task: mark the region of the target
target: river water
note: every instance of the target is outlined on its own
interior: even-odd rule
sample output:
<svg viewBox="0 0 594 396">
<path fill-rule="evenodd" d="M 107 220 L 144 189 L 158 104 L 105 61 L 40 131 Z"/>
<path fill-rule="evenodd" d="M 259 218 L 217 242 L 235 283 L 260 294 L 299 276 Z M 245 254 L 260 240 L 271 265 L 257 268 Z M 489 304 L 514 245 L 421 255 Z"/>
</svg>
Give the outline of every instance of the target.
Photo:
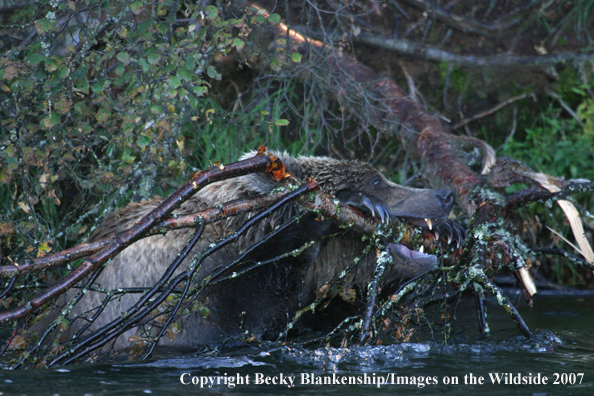
<svg viewBox="0 0 594 396">
<path fill-rule="evenodd" d="M 523 301 L 516 305 L 527 323 L 537 334 L 531 341 L 525 339 L 505 312 L 492 301 L 487 301 L 488 317 L 491 333 L 488 337 L 478 335 L 475 312 L 469 299 L 459 308 L 451 339 L 446 346 L 437 337 L 436 341 L 385 346 L 338 348 L 301 348 L 273 346 L 261 349 L 247 348 L 206 356 L 166 356 L 150 361 L 107 364 L 89 364 L 41 370 L 15 371 L 0 371 L 0 395 L 181 395 L 207 392 L 211 394 L 329 394 L 351 395 L 370 394 L 463 394 L 498 395 L 502 394 L 543 396 L 552 395 L 594 395 L 594 297 L 536 297 L 532 310 Z"/>
</svg>

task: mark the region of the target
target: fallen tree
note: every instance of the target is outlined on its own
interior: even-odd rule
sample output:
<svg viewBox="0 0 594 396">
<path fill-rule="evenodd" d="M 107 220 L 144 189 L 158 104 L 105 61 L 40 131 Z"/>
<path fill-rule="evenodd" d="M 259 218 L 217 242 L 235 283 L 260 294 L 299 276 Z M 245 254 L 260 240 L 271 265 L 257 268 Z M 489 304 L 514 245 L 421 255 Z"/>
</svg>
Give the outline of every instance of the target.
<svg viewBox="0 0 594 396">
<path fill-rule="evenodd" d="M 318 41 L 309 39 L 291 30 L 285 24 L 278 24 L 277 37 L 287 37 L 287 52 L 297 49 L 310 58 L 314 64 L 325 64 L 330 78 L 335 84 L 333 91 L 337 95 L 352 96 L 349 100 L 355 104 L 355 96 L 364 96 L 359 102 L 371 107 L 371 123 L 384 133 L 398 137 L 409 156 L 419 163 L 423 176 L 435 188 L 446 186 L 454 190 L 463 209 L 471 218 L 468 244 L 462 259 L 466 271 L 449 280 L 460 285 L 462 290 L 474 283 L 487 288 L 501 303 L 503 297 L 487 280 L 506 267 L 510 269 L 522 288 L 527 301 L 531 303 L 531 297 L 536 293 L 536 289 L 527 270 L 523 255 L 531 249 L 516 240 L 505 224 L 514 214 L 519 196 L 523 205 L 540 199 L 536 191 L 552 197 L 549 193 L 567 195 L 570 191 L 591 192 L 594 184 L 587 180 L 567 181 L 537 172 L 514 160 L 506 158 L 495 159 L 495 151 L 485 142 L 473 138 L 456 136 L 446 133 L 440 122 L 409 96 L 393 81 L 380 77 L 370 69 L 344 53 L 340 53 Z M 558 203 L 567 216 L 578 244 L 577 250 L 583 256 L 582 265 L 594 270 L 594 253 L 585 235 L 578 210 L 570 201 L 557 198 Z M 482 167 L 479 175 L 468 165 L 477 159 L 469 157 L 468 150 L 479 148 Z M 520 190 L 508 199 L 499 190 L 517 183 L 524 183 L 530 185 L 524 190 Z M 531 333 L 520 320 L 514 319 L 526 336 Z M 301 78 L 311 78 L 311 74 L 301 70 L 297 75 Z M 517 319 L 517 314 L 506 301 L 506 309 Z M 477 299 L 477 310 L 482 316 L 481 302 Z M 591 218 L 592 214 L 582 208 L 582 213 Z M 480 319 L 482 329 L 486 319 Z"/>
</svg>

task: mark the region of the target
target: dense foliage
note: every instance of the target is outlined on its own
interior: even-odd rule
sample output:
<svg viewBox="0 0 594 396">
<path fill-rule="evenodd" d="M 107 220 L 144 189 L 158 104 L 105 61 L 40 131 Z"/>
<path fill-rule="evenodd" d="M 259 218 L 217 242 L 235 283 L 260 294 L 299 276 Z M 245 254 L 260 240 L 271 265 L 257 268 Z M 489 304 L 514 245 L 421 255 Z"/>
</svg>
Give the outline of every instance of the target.
<svg viewBox="0 0 594 396">
<path fill-rule="evenodd" d="M 257 126 L 253 133 L 254 121 L 224 128 L 222 110 L 212 97 L 212 85 L 222 77 L 213 61 L 244 47 L 250 31 L 246 23 L 267 24 L 266 18 L 250 10 L 237 18 L 222 18 L 218 8 L 189 2 L 161 1 L 158 5 L 149 1 L 89 1 L 83 2 L 41 1 L 14 10 L 5 29 L 18 30 L 27 38 L 18 45 L 4 49 L 0 62 L 2 137 L 0 184 L 3 247 L 5 254 L 20 254 L 41 255 L 50 249 L 57 249 L 84 236 L 96 219 L 121 201 L 146 198 L 155 193 L 162 193 L 187 175 L 187 158 L 196 168 L 222 156 L 212 148 L 232 150 L 223 160 L 235 157 L 243 147 L 254 147 L 261 143 L 262 135 Z M 255 50 L 249 55 L 256 57 L 261 53 Z M 193 139 L 190 145 L 185 144 L 188 136 Z M 188 156 L 188 146 L 194 151 Z"/>
</svg>

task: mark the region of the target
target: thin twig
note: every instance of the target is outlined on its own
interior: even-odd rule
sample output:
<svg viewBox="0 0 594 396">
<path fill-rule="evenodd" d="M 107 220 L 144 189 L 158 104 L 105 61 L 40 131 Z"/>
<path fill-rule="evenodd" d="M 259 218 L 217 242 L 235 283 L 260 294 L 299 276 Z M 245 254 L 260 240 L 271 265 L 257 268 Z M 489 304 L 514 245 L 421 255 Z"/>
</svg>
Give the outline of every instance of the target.
<svg viewBox="0 0 594 396">
<path fill-rule="evenodd" d="M 399 64 L 406 79 L 409 90 L 409 95 L 412 101 L 418 102 L 417 98 L 415 85 L 413 80 L 402 61 L 399 61 Z"/>
<path fill-rule="evenodd" d="M 514 102 L 525 98 L 531 95 L 534 99 L 534 94 L 523 94 L 508 99 L 500 103 L 492 108 L 466 119 L 459 122 L 452 127 L 454 130 L 459 128 L 479 119 L 494 113 L 504 107 Z"/>
<path fill-rule="evenodd" d="M 4 298 L 11 290 L 15 283 L 16 279 L 16 277 L 12 277 L 7 283 L 6 288 L 2 292 L 0 295 L 0 299 Z"/>
<path fill-rule="evenodd" d="M 474 33 L 484 35 L 490 35 L 499 34 L 503 32 L 521 21 L 521 17 L 515 18 L 508 22 L 502 23 L 496 23 L 482 22 L 472 19 L 450 13 L 446 9 L 439 7 L 434 1 L 416 0 L 402 0 L 406 3 L 420 10 L 428 12 L 432 16 L 443 22 L 447 25 L 459 31 L 467 33 Z"/>
<path fill-rule="evenodd" d="M 594 266 L 582 258 L 572 254 L 562 249 L 554 248 L 544 248 L 542 249 L 533 249 L 532 251 L 536 253 L 547 254 L 557 255 L 562 256 L 572 261 L 574 264 L 586 267 L 590 270 L 594 271 Z"/>
<path fill-rule="evenodd" d="M 503 292 L 495 285 L 483 274 L 480 274 L 475 280 L 478 282 L 486 289 L 494 295 L 498 303 L 506 310 L 518 327 L 522 333 L 526 338 L 530 338 L 533 334 L 526 324 L 521 316 L 516 309 L 511 303 L 508 298 L 504 296 Z"/>
<path fill-rule="evenodd" d="M 378 257 L 376 269 L 372 280 L 368 287 L 367 294 L 368 292 L 368 299 L 366 312 L 361 330 L 359 341 L 360 344 L 363 345 L 365 341 L 369 336 L 368 330 L 375 307 L 378 290 L 379 282 L 385 270 L 386 263 L 378 251 Z M 385 249 L 383 254 L 389 254 Z"/>
<path fill-rule="evenodd" d="M 517 125 L 517 106 L 513 106 L 512 119 L 512 126 L 510 131 L 504 142 L 499 148 L 500 149 L 504 147 L 507 143 L 509 143 L 515 134 Z"/>
<path fill-rule="evenodd" d="M 581 120 L 577 114 L 571 108 L 558 94 L 549 90 L 547 90 L 547 94 L 559 102 L 560 105 L 568 112 L 571 117 L 575 119 L 578 125 L 583 128 L 584 126 L 583 122 Z"/>
<path fill-rule="evenodd" d="M 410 17 L 406 11 L 399 5 L 397 1 L 393 0 L 388 0 L 390 4 L 396 8 L 407 20 L 410 20 Z"/>
</svg>

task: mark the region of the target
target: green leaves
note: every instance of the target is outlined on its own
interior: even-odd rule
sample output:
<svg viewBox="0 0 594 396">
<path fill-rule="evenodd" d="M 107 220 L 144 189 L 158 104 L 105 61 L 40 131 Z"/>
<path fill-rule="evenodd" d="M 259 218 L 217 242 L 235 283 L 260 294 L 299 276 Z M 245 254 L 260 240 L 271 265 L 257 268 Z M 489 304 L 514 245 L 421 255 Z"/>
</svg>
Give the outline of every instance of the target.
<svg viewBox="0 0 594 396">
<path fill-rule="evenodd" d="M 104 0 L 92 15 L 117 21 L 107 30 L 72 17 L 79 3 L 64 1 L 54 7 L 25 6 L 11 16 L 11 25 L 29 26 L 34 19 L 37 36 L 21 48 L 17 56 L 0 58 L 0 126 L 9 134 L 20 127 L 27 135 L 18 150 L 8 142 L 0 153 L 0 195 L 11 197 L 2 186 L 30 197 L 31 217 L 47 217 L 37 223 L 57 229 L 57 224 L 74 223 L 79 216 L 97 205 L 104 205 L 116 190 L 124 187 L 130 173 L 139 165 L 154 164 L 159 168 L 156 188 L 169 188 L 188 171 L 179 154 L 183 151 L 199 154 L 200 159 L 193 158 L 192 167 L 199 167 L 201 159 L 217 154 L 215 147 L 245 146 L 248 135 L 252 147 L 261 143 L 260 130 L 252 127 L 261 120 L 247 115 L 245 130 L 221 133 L 226 111 L 218 107 L 216 97 L 224 86 L 235 89 L 227 83 L 219 59 L 230 54 L 241 57 L 251 39 L 248 21 L 254 14 L 238 16 L 225 20 L 215 4 L 204 7 L 201 2 L 180 2 L 177 10 L 171 8 L 175 3 L 168 0 L 157 2 L 154 20 L 152 3 L 145 0 L 118 1 Z M 19 231 L 18 243 L 28 246 L 22 239 L 40 240 L 48 231 L 23 225 L 11 218 Z M 33 179 L 42 173 L 58 177 L 50 188 L 43 188 Z M 170 17 L 182 14 L 198 20 L 192 24 L 171 24 Z M 265 126 L 277 128 L 285 125 L 281 115 L 275 112 Z M 259 14 L 257 20 L 263 24 L 280 22 L 280 16 Z M 62 35 L 54 35 L 57 21 L 70 21 Z M 204 131 L 203 137 L 188 139 L 182 144 L 184 136 L 194 134 L 197 130 Z M 59 201 L 63 207 L 78 208 L 67 213 L 52 207 Z M 258 57 L 261 49 L 250 49 L 250 56 Z M 73 42 L 73 31 L 79 32 L 80 42 Z M 53 224 L 50 218 L 56 213 L 63 214 Z M 90 227 L 91 217 L 85 218 L 82 225 Z M 0 207 L 0 213 L 13 213 L 6 207 Z M 119 205 L 127 200 L 125 192 Z M 161 142 L 178 142 L 177 146 Z"/>
<path fill-rule="evenodd" d="M 119 64 L 116 68 L 115 71 L 118 76 L 122 76 L 124 74 L 125 70 L 125 66 L 123 64 Z"/>
<path fill-rule="evenodd" d="M 195 86 L 191 88 L 193 89 L 192 90 L 198 97 L 202 97 L 203 96 L 208 92 L 208 88 L 204 86 Z"/>
<path fill-rule="evenodd" d="M 186 69 L 184 68 L 180 68 L 178 71 L 178 75 L 184 80 L 188 82 L 192 81 L 194 74 Z"/>
<path fill-rule="evenodd" d="M 40 54 L 35 52 L 35 53 L 30 54 L 26 59 L 31 65 L 36 66 L 43 61 L 45 61 L 46 57 Z"/>
<path fill-rule="evenodd" d="M 55 20 L 45 19 L 41 19 L 37 21 L 36 21 L 35 25 L 37 33 L 41 35 L 54 29 L 56 22 Z"/>
<path fill-rule="evenodd" d="M 220 80 L 222 76 L 221 75 L 221 74 L 217 72 L 215 68 L 213 66 L 209 66 L 207 69 L 207 75 L 211 78 L 215 79 L 216 80 Z"/>
<path fill-rule="evenodd" d="M 130 55 L 126 52 L 121 52 L 117 54 L 117 58 L 119 61 L 124 63 L 124 65 L 126 65 L 130 63 Z"/>
<path fill-rule="evenodd" d="M 144 5 L 142 1 L 134 1 L 130 6 L 131 11 L 136 15 L 140 14 Z"/>
<path fill-rule="evenodd" d="M 250 22 L 251 24 L 255 24 L 264 25 L 266 21 L 266 18 L 262 15 L 257 15 L 253 17 L 252 18 Z"/>
<path fill-rule="evenodd" d="M 140 34 L 142 34 L 146 32 L 154 23 L 154 21 L 150 19 L 147 19 L 147 20 L 138 24 L 137 29 Z"/>
<path fill-rule="evenodd" d="M 177 88 L 181 86 L 181 82 L 179 78 L 176 76 L 170 76 L 168 82 L 169 86 L 173 89 Z"/>
<path fill-rule="evenodd" d="M 123 153 L 122 154 L 122 160 L 126 162 L 127 163 L 131 164 L 135 161 L 136 157 L 132 155 L 133 151 L 131 148 L 127 147 L 128 148 L 125 148 Z"/>
<path fill-rule="evenodd" d="M 273 13 L 269 15 L 268 19 L 269 23 L 273 24 L 277 24 L 281 22 L 281 18 L 279 14 Z"/>
<path fill-rule="evenodd" d="M 106 109 L 103 108 L 99 109 L 95 116 L 97 120 L 100 124 L 102 123 L 106 123 L 110 118 L 112 114 L 111 111 L 110 111 Z"/>
<path fill-rule="evenodd" d="M 584 130 L 585 134 L 594 137 L 594 99 L 586 99 L 577 107 L 577 116 L 581 119 L 584 126 Z"/>
<path fill-rule="evenodd" d="M 241 50 L 245 45 L 245 44 L 241 39 L 237 38 L 235 38 L 232 43 L 232 47 L 236 48 L 237 50 Z"/>
<path fill-rule="evenodd" d="M 150 65 L 155 65 L 160 62 L 161 57 L 162 56 L 156 53 L 150 53 L 147 59 Z"/>
<path fill-rule="evenodd" d="M 46 129 L 50 129 L 54 126 L 60 123 L 61 118 L 59 113 L 57 112 L 53 112 L 50 116 L 46 117 L 42 120 L 42 124 L 45 128 Z"/>
<path fill-rule="evenodd" d="M 204 18 L 207 20 L 213 20 L 218 16 L 218 12 L 217 8 L 211 5 L 208 6 L 203 9 L 204 14 Z"/>
<path fill-rule="evenodd" d="M 61 114 L 66 114 L 70 112 L 71 107 L 73 103 L 64 97 L 57 101 L 54 106 L 54 110 L 58 111 Z"/>
<path fill-rule="evenodd" d="M 281 61 L 277 58 L 273 58 L 270 62 L 270 68 L 275 71 L 280 71 L 283 65 Z"/>
</svg>

